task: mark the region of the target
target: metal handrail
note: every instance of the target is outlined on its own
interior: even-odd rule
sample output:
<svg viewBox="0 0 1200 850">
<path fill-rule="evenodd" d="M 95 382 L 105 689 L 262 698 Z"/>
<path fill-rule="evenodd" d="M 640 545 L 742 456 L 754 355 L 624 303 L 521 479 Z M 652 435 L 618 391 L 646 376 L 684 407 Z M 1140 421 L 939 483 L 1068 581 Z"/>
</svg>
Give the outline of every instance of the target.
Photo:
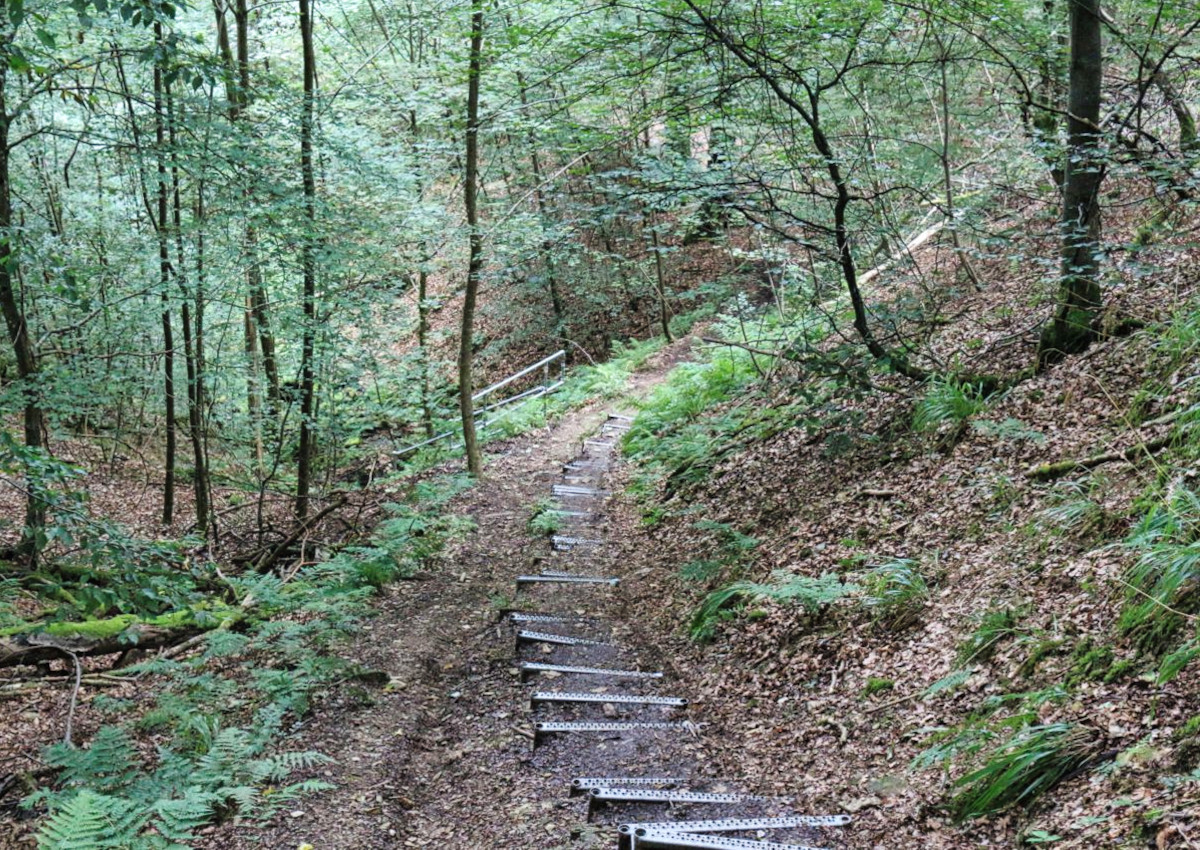
<svg viewBox="0 0 1200 850">
<path fill-rule="evenodd" d="M 482 419 L 480 426 L 481 430 L 488 425 L 487 413 L 491 411 L 516 405 L 505 412 L 502 416 L 528 402 L 545 395 L 564 385 L 566 371 L 565 350 L 559 350 L 554 353 L 497 382 L 490 385 L 472 395 L 472 401 L 484 400 L 498 391 L 521 379 L 541 369 L 543 373 L 543 382 L 537 386 L 517 394 L 474 409 L 473 416 L 476 420 Z M 452 429 L 419 442 L 394 451 L 392 455 L 399 456 L 406 455 L 418 449 L 441 441 L 459 433 L 462 429 Z M 560 365 L 555 380 L 550 380 L 550 366 L 556 362 Z"/>
</svg>

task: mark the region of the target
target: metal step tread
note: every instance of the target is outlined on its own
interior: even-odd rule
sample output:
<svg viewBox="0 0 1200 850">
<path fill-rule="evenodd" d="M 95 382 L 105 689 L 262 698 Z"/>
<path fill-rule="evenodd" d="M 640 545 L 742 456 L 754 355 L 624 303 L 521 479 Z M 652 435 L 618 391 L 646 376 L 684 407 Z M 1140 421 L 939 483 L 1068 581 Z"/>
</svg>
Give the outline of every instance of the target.
<svg viewBox="0 0 1200 850">
<path fill-rule="evenodd" d="M 732 838 L 676 832 L 648 832 L 643 835 L 634 835 L 635 847 L 642 848 L 697 848 L 697 850 L 826 850 L 808 845 L 788 844 L 750 839 Z"/>
<path fill-rule="evenodd" d="M 619 585 L 620 579 L 613 577 L 591 576 L 559 576 L 537 575 L 523 575 L 516 578 L 516 584 L 550 583 L 577 584 L 606 584 L 614 587 Z"/>
<path fill-rule="evenodd" d="M 605 496 L 610 495 L 610 491 L 598 488 L 579 485 L 556 484 L 552 486 L 552 494 L 557 495 L 584 496 Z"/>
<path fill-rule="evenodd" d="M 527 630 L 519 630 L 516 636 L 518 641 L 537 642 L 570 646 L 612 646 L 614 645 L 601 640 Z"/>
<path fill-rule="evenodd" d="M 694 728 L 694 724 L 683 722 L 656 722 L 636 721 L 614 722 L 588 722 L 567 721 L 563 722 L 537 722 L 533 725 L 536 733 L 605 732 L 615 732 L 645 730 L 689 730 Z M 599 791 L 610 792 L 630 791 L 630 793 L 640 793 L 625 789 L 602 789 L 590 789 L 593 796 Z"/>
<path fill-rule="evenodd" d="M 632 694 L 613 694 L 574 692 L 538 691 L 531 695 L 531 702 L 552 702 L 634 704 L 676 707 L 684 707 L 688 705 L 688 700 L 683 698 L 659 696 L 647 696 Z"/>
<path fill-rule="evenodd" d="M 620 786 L 639 787 L 656 787 L 677 786 L 687 783 L 688 779 L 681 777 L 577 777 L 571 780 L 571 788 L 588 790 L 598 787 L 616 787 Z M 631 827 L 642 826 L 647 824 L 627 824 Z"/>
<path fill-rule="evenodd" d="M 800 827 L 838 827 L 847 825 L 853 820 L 848 814 L 833 815 L 784 816 L 774 817 L 740 818 L 661 822 L 635 822 L 620 825 L 619 830 L 622 834 L 639 834 L 639 830 L 655 832 L 672 831 L 690 833 L 728 832 L 737 831 L 784 829 Z"/>
<path fill-rule="evenodd" d="M 687 791 L 598 787 L 590 790 L 591 799 L 599 801 L 684 803 L 705 803 L 732 804 L 750 802 L 770 802 L 772 798 L 762 796 L 739 793 Z"/>
</svg>

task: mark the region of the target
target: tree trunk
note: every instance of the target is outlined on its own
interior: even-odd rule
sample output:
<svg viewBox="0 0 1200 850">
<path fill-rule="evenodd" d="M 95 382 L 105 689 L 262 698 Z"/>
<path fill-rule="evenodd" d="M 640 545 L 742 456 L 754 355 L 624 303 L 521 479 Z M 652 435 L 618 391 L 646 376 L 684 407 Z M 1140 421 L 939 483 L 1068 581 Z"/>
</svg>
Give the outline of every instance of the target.
<svg viewBox="0 0 1200 850">
<path fill-rule="evenodd" d="M 1068 154 L 1063 194 L 1062 231 L 1062 263 L 1057 306 L 1052 321 L 1043 332 L 1038 351 L 1038 367 L 1068 355 L 1081 352 L 1095 339 L 1097 317 L 1103 303 L 1099 277 L 1099 245 L 1101 234 L 1099 192 L 1104 174 L 1100 126 L 1102 55 L 1102 25 L 1098 0 L 1071 0 L 1071 57 L 1069 87 Z"/>
<path fill-rule="evenodd" d="M 205 350 L 205 303 L 206 275 L 204 229 L 205 221 L 204 184 L 201 179 L 196 186 L 195 218 L 197 225 L 196 250 L 196 282 L 193 290 L 194 306 L 194 376 L 189 375 L 189 383 L 194 392 L 193 403 L 195 417 L 191 425 L 196 466 L 195 479 L 198 529 L 206 539 L 211 531 L 216 535 L 215 516 L 212 512 L 212 489 L 209 461 L 207 433 L 207 396 L 205 384 L 207 376 Z M 203 501 L 204 511 L 200 510 Z"/>
<path fill-rule="evenodd" d="M 174 517 L 174 497 L 177 435 L 175 417 L 173 328 L 170 299 L 168 291 L 171 268 L 169 249 L 167 140 L 164 113 L 164 61 L 165 41 L 161 23 L 156 23 L 154 29 L 159 54 L 153 70 L 153 102 L 157 167 L 157 220 L 156 224 L 159 260 L 159 277 L 161 305 L 161 317 L 164 351 L 164 408 L 166 439 L 164 465 L 162 524 L 170 525 Z"/>
<path fill-rule="evenodd" d="M 182 223 L 182 199 L 178 164 L 173 156 L 170 168 L 172 217 L 171 223 L 176 252 L 174 275 L 181 294 L 181 322 L 187 383 L 186 391 L 188 416 L 188 428 L 193 457 L 193 482 L 197 530 L 206 537 L 210 519 L 206 462 L 202 438 L 203 426 L 203 395 L 201 385 L 202 377 L 198 347 L 202 340 L 193 334 L 192 301 L 195 301 L 197 322 L 200 321 L 202 306 L 199 296 L 191 292 L 185 271 L 187 267 Z M 177 150 L 176 118 L 170 83 L 164 80 L 163 92 L 169 148 L 173 152 Z"/>
<path fill-rule="evenodd" d="M 315 452 L 315 362 L 316 306 L 316 188 L 313 155 L 313 140 L 315 111 L 316 69 L 310 0 L 299 0 L 299 11 L 303 58 L 303 99 L 300 132 L 305 231 L 302 237 L 301 247 L 303 322 L 301 364 L 301 398 L 299 452 L 295 514 L 301 521 L 307 514 L 312 478 L 312 464 Z"/>
<path fill-rule="evenodd" d="M 673 341 L 669 325 L 670 319 L 666 293 L 666 278 L 664 264 L 657 229 L 657 223 L 652 220 L 649 229 L 654 256 L 656 275 L 656 285 L 658 300 L 660 324 L 663 335 L 668 344 Z"/>
<path fill-rule="evenodd" d="M 475 428 L 473 404 L 472 358 L 474 313 L 483 261 L 482 235 L 479 228 L 478 205 L 478 152 L 479 104 L 483 26 L 483 0 L 472 0 L 471 32 L 469 58 L 464 192 L 469 239 L 469 261 L 461 324 L 460 347 L 458 363 L 460 411 L 469 473 L 474 476 L 482 475 L 482 459 Z"/>
<path fill-rule="evenodd" d="M 0 306 L 14 354 L 23 397 L 24 445 L 33 451 L 46 448 L 44 417 L 37 392 L 38 364 L 24 309 L 14 287 L 13 259 L 12 194 L 11 186 L 9 129 L 11 118 L 7 111 L 5 92 L 8 63 L 0 63 Z M 45 503 L 38 493 L 38 484 L 27 476 L 25 520 L 20 546 L 21 554 L 35 564 L 46 516 Z"/>
</svg>

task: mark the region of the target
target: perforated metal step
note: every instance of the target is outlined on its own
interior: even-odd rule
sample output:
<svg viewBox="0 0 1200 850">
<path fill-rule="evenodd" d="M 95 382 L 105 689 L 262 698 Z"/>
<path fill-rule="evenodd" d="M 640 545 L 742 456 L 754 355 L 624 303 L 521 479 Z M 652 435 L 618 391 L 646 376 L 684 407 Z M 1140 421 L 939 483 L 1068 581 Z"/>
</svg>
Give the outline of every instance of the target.
<svg viewBox="0 0 1200 850">
<path fill-rule="evenodd" d="M 533 725 L 535 749 L 545 736 L 553 734 L 596 733 L 613 733 L 647 731 L 671 731 L 684 732 L 693 728 L 692 724 L 684 722 L 629 722 L 538 722 Z M 591 796 L 598 790 L 607 791 L 617 789 L 592 789 Z"/>
<path fill-rule="evenodd" d="M 696 848 L 696 850 L 828 850 L 807 845 L 786 844 L 774 842 L 683 833 L 661 832 L 646 832 L 645 835 L 632 835 L 631 848 Z"/>
<path fill-rule="evenodd" d="M 597 488 L 579 485 L 556 484 L 552 486 L 552 492 L 555 496 L 578 497 L 606 497 L 610 495 L 610 491 Z"/>
<path fill-rule="evenodd" d="M 613 577 L 589 576 L 573 576 L 525 575 L 516 577 L 516 582 L 518 589 L 523 585 L 544 583 L 555 584 L 604 584 L 615 587 L 619 585 L 620 579 Z"/>
<path fill-rule="evenodd" d="M 584 792 L 599 787 L 647 787 L 668 789 L 684 784 L 689 780 L 681 777 L 578 777 L 571 780 L 571 788 L 573 792 Z M 629 824 L 630 827 L 644 825 L 642 824 Z"/>
<path fill-rule="evenodd" d="M 683 698 L 626 694 L 611 694 L 568 692 L 542 691 L 531 694 L 531 703 L 546 702 L 603 704 L 631 704 L 671 707 L 686 707 L 689 701 Z"/>
<path fill-rule="evenodd" d="M 516 636 L 517 642 L 536 642 L 568 646 L 611 646 L 613 645 L 599 640 L 547 633 L 528 630 L 519 630 Z"/>
</svg>

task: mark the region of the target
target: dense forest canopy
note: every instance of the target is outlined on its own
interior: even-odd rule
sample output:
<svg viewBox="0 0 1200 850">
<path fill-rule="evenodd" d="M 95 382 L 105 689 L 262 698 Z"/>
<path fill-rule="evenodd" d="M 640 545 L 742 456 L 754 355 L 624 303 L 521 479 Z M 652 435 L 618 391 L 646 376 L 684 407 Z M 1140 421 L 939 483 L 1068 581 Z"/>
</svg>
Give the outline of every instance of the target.
<svg viewBox="0 0 1200 850">
<path fill-rule="evenodd" d="M 560 349 L 593 390 L 642 342 L 702 332 L 739 351 L 770 390 L 825 404 L 818 382 L 848 394 L 936 392 L 970 411 L 1088 351 L 1188 307 L 1178 275 L 1194 258 L 1200 166 L 1196 118 L 1200 9 L 1194 0 L 641 0 L 428 0 L 7 0 L 0 22 L 0 304 L 7 332 L 0 353 L 0 583 L 18 602 L 0 601 L 0 667 L 64 661 L 43 639 L 47 624 L 98 623 L 65 653 L 72 659 L 127 650 L 132 624 L 148 649 L 301 605 L 284 586 L 380 521 L 358 498 L 383 478 L 396 493 L 462 450 L 472 477 L 488 474 L 480 447 L 529 425 L 528 411 L 506 420 L 473 393 Z M 354 592 L 386 581 L 400 562 L 449 533 L 441 493 L 426 505 L 402 505 L 387 568 L 354 566 Z M 305 592 L 331 594 L 350 580 L 311 577 Z M 682 463 L 682 477 L 703 466 L 710 444 Z M 308 536 L 333 520 L 342 524 L 320 547 Z M 60 752 L 56 769 L 87 773 Z M 336 614 L 322 642 L 347 629 Z M 999 299 L 1019 279 L 1021 298 Z"/>
</svg>

